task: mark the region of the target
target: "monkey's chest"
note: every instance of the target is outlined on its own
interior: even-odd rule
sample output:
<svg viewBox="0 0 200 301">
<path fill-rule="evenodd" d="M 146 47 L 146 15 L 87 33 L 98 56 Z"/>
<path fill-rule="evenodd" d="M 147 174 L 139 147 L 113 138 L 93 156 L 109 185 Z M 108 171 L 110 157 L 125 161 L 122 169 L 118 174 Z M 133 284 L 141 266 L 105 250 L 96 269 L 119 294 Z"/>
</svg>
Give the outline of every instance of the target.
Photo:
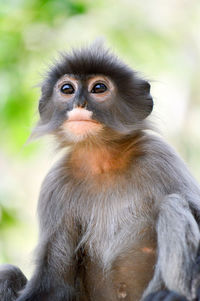
<svg viewBox="0 0 200 301">
<path fill-rule="evenodd" d="M 76 203 L 76 213 L 78 212 L 81 229 L 81 234 L 77 250 L 84 250 L 84 257 L 82 261 L 82 277 L 84 291 L 88 298 L 82 300 L 100 301 L 105 300 L 109 301 L 120 300 L 139 300 L 143 292 L 147 286 L 153 275 L 156 253 L 155 213 L 154 205 L 152 201 L 153 197 L 140 191 L 134 181 L 126 180 L 120 182 L 116 188 L 112 187 L 108 189 L 103 187 L 95 192 L 89 189 L 88 186 L 83 187 L 82 193 Z M 73 209 L 75 207 L 73 202 Z"/>
<path fill-rule="evenodd" d="M 147 210 L 143 211 L 132 207 L 126 202 L 114 206 L 111 200 L 108 207 L 107 203 L 102 204 L 103 208 L 96 208 L 91 211 L 91 216 L 88 211 L 87 219 L 85 216 L 82 224 L 84 232 L 79 244 L 79 246 L 83 246 L 86 254 L 84 261 L 84 286 L 90 299 L 95 301 L 110 300 L 139 300 L 144 290 L 147 286 L 153 275 L 154 266 L 156 258 L 156 237 L 154 224 L 151 218 L 147 218 Z M 150 208 L 148 215 L 151 216 Z"/>
<path fill-rule="evenodd" d="M 98 258 L 94 259 L 86 256 L 83 281 L 87 297 L 86 300 L 93 300 L 97 301 L 108 300 L 112 301 L 117 300 L 135 301 L 140 299 L 145 289 L 153 276 L 155 261 L 156 263 L 156 243 L 154 233 L 146 233 L 146 237 L 143 236 L 143 239 L 134 243 L 127 248 L 128 241 L 126 247 L 123 241 L 118 245 L 121 250 L 120 255 L 116 249 L 115 256 L 113 253 L 113 259 L 110 263 L 110 266 L 107 271 L 104 268 Z M 109 250 L 105 250 L 106 253 Z"/>
</svg>

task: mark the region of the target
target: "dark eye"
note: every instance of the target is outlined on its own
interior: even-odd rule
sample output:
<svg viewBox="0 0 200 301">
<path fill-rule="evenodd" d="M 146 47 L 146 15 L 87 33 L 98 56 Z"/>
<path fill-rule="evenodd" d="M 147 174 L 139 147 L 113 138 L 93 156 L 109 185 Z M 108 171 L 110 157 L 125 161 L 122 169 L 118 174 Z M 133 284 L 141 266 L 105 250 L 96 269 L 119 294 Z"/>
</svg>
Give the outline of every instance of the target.
<svg viewBox="0 0 200 301">
<path fill-rule="evenodd" d="M 73 94 L 75 90 L 74 89 L 72 85 L 70 84 L 65 84 L 60 88 L 62 89 L 60 89 L 63 94 Z"/>
<path fill-rule="evenodd" d="M 91 91 L 91 93 L 104 93 L 107 89 L 106 85 L 102 83 L 98 83 L 94 85 Z"/>
</svg>

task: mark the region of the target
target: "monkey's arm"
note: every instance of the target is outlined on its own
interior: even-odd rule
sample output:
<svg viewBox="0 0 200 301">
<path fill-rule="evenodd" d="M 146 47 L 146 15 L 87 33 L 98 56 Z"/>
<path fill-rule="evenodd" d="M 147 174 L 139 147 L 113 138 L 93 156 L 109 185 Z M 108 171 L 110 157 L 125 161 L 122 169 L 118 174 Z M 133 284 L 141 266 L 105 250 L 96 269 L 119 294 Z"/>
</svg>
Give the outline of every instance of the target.
<svg viewBox="0 0 200 301">
<path fill-rule="evenodd" d="M 200 232 L 196 221 L 190 210 L 187 202 L 179 195 L 173 194 L 165 197 L 160 206 L 159 214 L 156 228 L 157 232 L 158 250 L 158 258 L 153 279 L 152 279 L 144 293 L 143 298 L 149 294 L 160 290 L 164 288 L 177 292 L 185 296 L 190 300 L 191 298 L 191 285 L 192 271 L 194 267 L 198 247 L 200 239 Z M 168 300 L 174 300 L 178 296 L 172 297 Z M 165 297 L 158 299 L 164 301 Z M 152 297 L 150 300 L 154 300 Z"/>
<path fill-rule="evenodd" d="M 62 301 L 71 300 L 75 300 L 74 277 L 75 272 L 74 265 L 75 267 L 74 259 L 70 255 L 68 250 L 63 248 L 61 244 L 60 239 L 66 242 L 66 238 L 64 234 L 63 236 L 55 232 L 54 237 L 49 238 L 46 242 L 44 242 L 39 254 L 37 267 L 34 274 L 32 278 L 28 283 L 25 289 L 22 294 L 16 301 L 51 301 L 57 300 Z"/>
<path fill-rule="evenodd" d="M 75 257 L 76 237 L 78 233 L 76 226 L 71 214 L 70 210 L 66 210 L 65 206 L 68 200 L 66 195 L 67 187 L 64 186 L 63 181 L 59 179 L 58 174 L 56 174 L 56 170 L 53 169 L 48 175 L 43 183 L 40 195 L 38 211 L 39 211 L 40 229 L 40 237 L 37 252 L 37 257 L 36 268 L 32 278 L 28 283 L 22 294 L 16 301 L 60 301 L 75 300 L 75 285 L 76 261 Z"/>
</svg>

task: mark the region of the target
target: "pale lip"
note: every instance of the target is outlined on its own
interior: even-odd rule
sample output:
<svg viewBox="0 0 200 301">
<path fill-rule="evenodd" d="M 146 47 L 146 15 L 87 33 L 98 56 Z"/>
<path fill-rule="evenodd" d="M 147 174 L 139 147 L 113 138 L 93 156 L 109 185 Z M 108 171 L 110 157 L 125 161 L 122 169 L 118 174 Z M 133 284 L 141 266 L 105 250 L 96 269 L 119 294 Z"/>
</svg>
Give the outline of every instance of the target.
<svg viewBox="0 0 200 301">
<path fill-rule="evenodd" d="M 68 112 L 67 116 L 68 116 L 67 122 L 72 122 L 83 123 L 88 122 L 99 123 L 91 118 L 93 113 L 92 112 L 82 108 L 76 108 L 72 110 L 73 111 Z"/>
</svg>

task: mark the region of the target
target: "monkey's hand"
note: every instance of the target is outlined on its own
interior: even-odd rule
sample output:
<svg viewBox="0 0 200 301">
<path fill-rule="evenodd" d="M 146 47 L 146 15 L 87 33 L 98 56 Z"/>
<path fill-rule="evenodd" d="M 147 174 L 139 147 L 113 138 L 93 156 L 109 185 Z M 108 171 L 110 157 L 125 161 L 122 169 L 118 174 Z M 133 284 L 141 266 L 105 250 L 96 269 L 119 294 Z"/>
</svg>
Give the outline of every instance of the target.
<svg viewBox="0 0 200 301">
<path fill-rule="evenodd" d="M 143 301 L 187 301 L 187 299 L 183 296 L 178 294 L 173 291 L 165 290 L 162 290 L 152 293 L 146 297 Z"/>
<path fill-rule="evenodd" d="M 18 292 L 22 290 L 26 284 L 27 280 L 26 278 L 18 267 L 7 264 L 6 265 L 2 265 L 0 268 L 0 300 L 3 301 L 15 301 L 18 295 Z"/>
</svg>

